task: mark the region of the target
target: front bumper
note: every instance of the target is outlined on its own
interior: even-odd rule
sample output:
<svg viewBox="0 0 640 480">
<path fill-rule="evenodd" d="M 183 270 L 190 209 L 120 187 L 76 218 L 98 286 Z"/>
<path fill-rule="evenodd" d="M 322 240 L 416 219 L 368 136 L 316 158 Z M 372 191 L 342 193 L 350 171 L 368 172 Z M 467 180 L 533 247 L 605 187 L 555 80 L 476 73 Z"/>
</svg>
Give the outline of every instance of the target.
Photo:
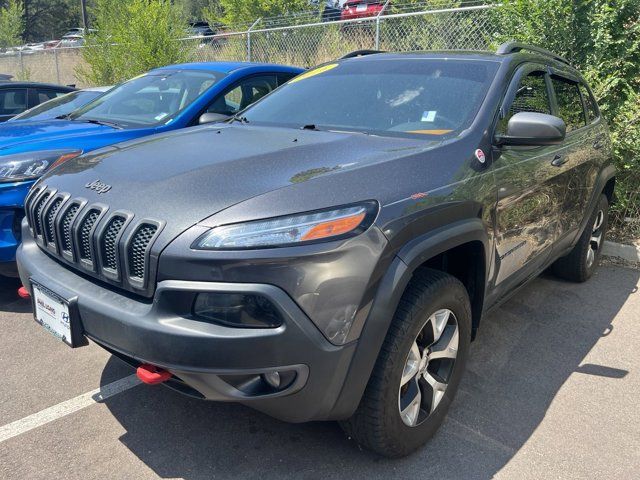
<svg viewBox="0 0 640 480">
<path fill-rule="evenodd" d="M 15 253 L 21 237 L 20 226 L 21 221 L 24 216 L 24 200 L 30 188 L 34 182 L 29 180 L 29 182 L 5 183 L 0 184 L 0 275 L 15 276 L 17 272 L 15 266 Z"/>
<path fill-rule="evenodd" d="M 284 291 L 274 285 L 164 280 L 160 282 L 153 298 L 149 300 L 133 297 L 72 272 L 40 250 L 30 237 L 18 248 L 18 264 L 23 284 L 30 289 L 29 279 L 33 279 L 67 299 L 75 299 L 83 330 L 88 337 L 132 364 L 149 363 L 167 369 L 177 377 L 168 385 L 184 392 L 208 399 L 242 403 L 280 419 L 293 422 L 331 419 L 331 413 L 340 396 L 357 343 L 353 342 L 340 346 L 330 343 L 300 308 Z M 254 329 L 234 328 L 211 324 L 194 319 L 190 312 L 195 293 L 204 291 L 242 293 L 255 292 L 267 297 L 279 308 L 285 320 L 282 326 L 272 329 Z M 244 387 L 262 373 L 273 370 L 295 373 L 295 379 L 284 389 L 276 392 Z"/>
</svg>

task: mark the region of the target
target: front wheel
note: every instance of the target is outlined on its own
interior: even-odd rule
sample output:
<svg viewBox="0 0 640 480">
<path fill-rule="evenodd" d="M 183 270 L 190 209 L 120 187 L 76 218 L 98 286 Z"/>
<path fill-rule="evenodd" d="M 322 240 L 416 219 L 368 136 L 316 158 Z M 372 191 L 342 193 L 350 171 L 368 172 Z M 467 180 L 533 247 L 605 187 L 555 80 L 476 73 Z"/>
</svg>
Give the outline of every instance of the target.
<svg viewBox="0 0 640 480">
<path fill-rule="evenodd" d="M 414 277 L 404 293 L 393 320 L 359 407 L 351 419 L 343 423 L 343 429 L 361 445 L 386 457 L 399 457 L 409 454 L 424 444 L 437 430 L 444 418 L 455 394 L 465 366 L 470 341 L 471 323 L 470 303 L 465 286 L 453 276 L 434 270 L 423 270 Z"/>
<path fill-rule="evenodd" d="M 559 277 L 576 282 L 583 282 L 589 279 L 595 271 L 601 257 L 608 225 L 609 204 L 607 196 L 602 194 L 595 209 L 592 213 L 586 227 L 575 246 L 568 255 L 557 260 L 552 267 L 553 273 Z"/>
</svg>

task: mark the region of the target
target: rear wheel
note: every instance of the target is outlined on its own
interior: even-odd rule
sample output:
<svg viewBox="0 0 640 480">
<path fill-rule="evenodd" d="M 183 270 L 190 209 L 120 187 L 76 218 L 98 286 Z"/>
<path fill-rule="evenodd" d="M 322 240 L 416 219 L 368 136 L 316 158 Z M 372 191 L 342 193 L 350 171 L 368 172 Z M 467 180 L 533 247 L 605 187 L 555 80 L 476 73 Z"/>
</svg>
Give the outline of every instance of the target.
<svg viewBox="0 0 640 480">
<path fill-rule="evenodd" d="M 345 431 L 364 447 L 388 457 L 398 457 L 406 455 L 423 445 L 437 430 L 444 418 L 455 394 L 466 363 L 470 339 L 471 323 L 470 302 L 465 288 L 456 278 L 442 272 L 425 269 L 416 275 L 405 292 L 393 320 L 368 385 L 358 408 L 353 417 L 342 424 Z"/>
<path fill-rule="evenodd" d="M 576 282 L 583 282 L 589 279 L 593 274 L 597 267 L 601 256 L 608 224 L 608 218 L 609 204 L 607 196 L 602 194 L 597 205 L 590 218 L 578 242 L 568 255 L 557 260 L 553 265 L 552 270 L 558 276 L 565 279 Z"/>
</svg>

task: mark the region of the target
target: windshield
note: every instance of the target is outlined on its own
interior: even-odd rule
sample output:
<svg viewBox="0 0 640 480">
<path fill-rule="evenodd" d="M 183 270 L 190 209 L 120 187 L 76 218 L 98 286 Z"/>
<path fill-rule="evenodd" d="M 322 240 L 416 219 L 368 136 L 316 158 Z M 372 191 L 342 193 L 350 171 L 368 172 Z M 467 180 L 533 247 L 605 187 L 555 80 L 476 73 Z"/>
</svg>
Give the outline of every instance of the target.
<svg viewBox="0 0 640 480">
<path fill-rule="evenodd" d="M 66 115 L 86 104 L 103 93 L 98 91 L 75 91 L 48 101 L 43 103 L 12 118 L 10 121 L 23 120 L 29 119 L 32 120 L 41 120 L 50 119 Z"/>
<path fill-rule="evenodd" d="M 371 134 L 394 136 L 440 136 L 455 135 L 469 126 L 477 113 L 499 66 L 499 62 L 424 58 L 367 59 L 324 65 L 297 77 L 244 112 L 243 119 L 252 123 L 299 128 L 366 132 Z"/>
<path fill-rule="evenodd" d="M 123 128 L 132 128 L 158 125 L 167 123 L 226 75 L 222 73 L 193 70 L 156 72 L 135 78 L 118 86 L 99 98 L 71 114 L 69 118 L 73 120 L 99 122 L 114 124 Z"/>
</svg>

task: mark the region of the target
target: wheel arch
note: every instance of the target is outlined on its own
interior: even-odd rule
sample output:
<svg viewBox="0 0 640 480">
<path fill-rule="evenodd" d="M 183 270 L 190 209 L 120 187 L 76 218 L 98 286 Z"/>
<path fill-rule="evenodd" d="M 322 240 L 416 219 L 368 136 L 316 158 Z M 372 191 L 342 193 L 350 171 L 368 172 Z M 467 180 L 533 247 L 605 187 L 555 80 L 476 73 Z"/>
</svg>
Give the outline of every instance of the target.
<svg viewBox="0 0 640 480">
<path fill-rule="evenodd" d="M 442 265 L 452 258 L 457 262 L 472 262 L 473 278 L 462 279 L 457 275 L 469 292 L 469 285 L 473 283 L 475 290 L 471 291 L 472 304 L 473 330 L 477 329 L 481 318 L 486 283 L 490 244 L 485 225 L 480 218 L 471 218 L 429 232 L 412 240 L 398 251 L 380 282 L 373 304 L 359 339 L 359 344 L 355 353 L 341 393 L 329 417 L 336 420 L 346 419 L 351 416 L 357 407 L 367 384 L 401 297 L 415 272 L 422 268 L 433 268 L 454 274 Z"/>
</svg>

